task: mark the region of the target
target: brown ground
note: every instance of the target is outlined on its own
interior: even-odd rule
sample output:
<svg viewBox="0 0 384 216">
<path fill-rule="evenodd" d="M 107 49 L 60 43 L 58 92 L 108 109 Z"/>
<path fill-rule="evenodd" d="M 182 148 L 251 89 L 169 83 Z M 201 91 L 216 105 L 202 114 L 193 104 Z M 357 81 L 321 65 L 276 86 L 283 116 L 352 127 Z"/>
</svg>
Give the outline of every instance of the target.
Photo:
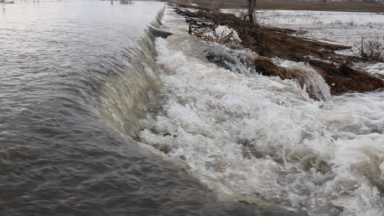
<svg viewBox="0 0 384 216">
<path fill-rule="evenodd" d="M 357 2 L 334 2 L 312 1 L 296 1 L 292 0 L 266 1 L 262 1 L 258 0 L 257 5 L 257 9 L 268 9 L 291 10 L 304 10 L 327 11 L 337 11 L 360 12 L 371 12 L 384 13 L 384 4 L 377 3 Z M 247 1 L 245 0 L 201 0 L 163 0 L 172 3 L 176 3 L 180 5 L 188 5 L 188 2 L 190 2 L 198 5 L 202 8 L 212 9 L 221 8 L 247 8 Z"/>
<path fill-rule="evenodd" d="M 265 75 L 274 76 L 278 76 L 282 79 L 295 79 L 304 87 L 308 78 L 306 72 L 299 69 L 289 70 L 274 64 L 269 58 L 277 57 L 282 59 L 286 59 L 297 62 L 304 62 L 312 66 L 324 79 L 331 89 L 331 94 L 336 95 L 352 91 L 360 92 L 371 91 L 384 88 L 384 81 L 372 76 L 366 72 L 353 69 L 353 61 L 368 61 L 358 56 L 344 56 L 336 53 L 333 51 L 349 48 L 350 47 L 313 40 L 290 34 L 296 30 L 288 29 L 283 29 L 261 26 L 257 23 L 253 24 L 239 19 L 231 14 L 223 14 L 213 10 L 201 10 L 194 12 L 176 8 L 176 12 L 186 17 L 189 24 L 189 33 L 195 36 L 200 37 L 206 40 L 222 43 L 237 49 L 248 48 L 259 54 L 259 57 L 249 59 L 254 62 L 255 67 Z M 216 39 L 205 36 L 205 32 L 215 29 L 219 25 L 225 25 L 235 30 L 240 38 L 242 42 L 236 42 L 231 39 L 231 34 L 222 38 Z M 307 91 L 312 98 L 316 99 L 316 93 L 310 85 Z"/>
</svg>

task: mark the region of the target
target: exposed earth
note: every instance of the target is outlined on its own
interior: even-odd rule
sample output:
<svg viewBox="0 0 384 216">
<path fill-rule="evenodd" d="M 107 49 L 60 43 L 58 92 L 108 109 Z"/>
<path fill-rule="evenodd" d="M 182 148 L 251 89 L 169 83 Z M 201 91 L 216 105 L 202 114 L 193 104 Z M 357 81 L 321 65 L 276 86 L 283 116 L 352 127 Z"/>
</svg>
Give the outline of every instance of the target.
<svg viewBox="0 0 384 216">
<path fill-rule="evenodd" d="M 384 13 L 384 4 L 380 3 L 356 2 L 335 2 L 313 1 L 259 1 L 255 4 L 257 9 L 265 9 L 288 10 L 303 10 L 326 11 L 337 11 L 360 12 L 369 12 Z M 223 1 L 217 0 L 192 0 L 188 1 L 182 0 L 169 0 L 168 2 L 174 3 L 191 7 L 191 3 L 197 5 L 202 8 L 214 9 L 219 8 L 227 8 L 225 9 L 233 8 L 247 8 L 247 0 L 227 0 Z"/>
</svg>

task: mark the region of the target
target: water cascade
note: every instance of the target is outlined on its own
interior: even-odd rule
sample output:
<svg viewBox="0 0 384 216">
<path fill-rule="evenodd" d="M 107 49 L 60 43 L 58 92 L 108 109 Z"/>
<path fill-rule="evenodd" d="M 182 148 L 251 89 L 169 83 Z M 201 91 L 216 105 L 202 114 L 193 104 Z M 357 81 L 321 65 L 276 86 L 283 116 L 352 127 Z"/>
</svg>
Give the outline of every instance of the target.
<svg viewBox="0 0 384 216">
<path fill-rule="evenodd" d="M 235 193 L 258 197 L 269 202 L 307 209 L 311 215 L 381 215 L 384 209 L 383 190 L 384 134 L 384 92 L 356 93 L 348 93 L 338 96 L 330 96 L 329 87 L 314 69 L 305 64 L 289 62 L 275 59 L 276 64 L 292 69 L 303 71 L 306 75 L 305 86 L 312 89 L 320 101 L 311 99 L 306 91 L 299 84 L 299 80 L 282 80 L 277 77 L 266 77 L 255 72 L 232 53 L 236 51 L 224 48 L 220 45 L 210 44 L 188 34 L 188 24 L 168 6 L 162 21 L 164 30 L 174 33 L 166 39 L 156 38 L 157 62 L 160 80 L 163 84 L 159 109 L 141 121 L 143 129 L 140 133 L 141 141 L 159 149 L 175 160 L 184 160 L 194 172 L 212 179 L 224 185 Z"/>
</svg>

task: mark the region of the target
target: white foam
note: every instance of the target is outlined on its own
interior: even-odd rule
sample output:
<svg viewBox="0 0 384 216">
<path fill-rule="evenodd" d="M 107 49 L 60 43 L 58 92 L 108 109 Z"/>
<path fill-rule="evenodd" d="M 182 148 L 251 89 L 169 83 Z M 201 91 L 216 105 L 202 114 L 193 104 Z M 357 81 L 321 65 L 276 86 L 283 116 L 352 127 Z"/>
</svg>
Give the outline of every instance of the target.
<svg viewBox="0 0 384 216">
<path fill-rule="evenodd" d="M 278 65 L 289 69 L 293 69 L 298 70 L 304 72 L 303 75 L 305 75 L 305 79 L 304 82 L 307 88 L 311 88 L 316 97 L 320 100 L 326 101 L 330 101 L 331 99 L 330 88 L 321 75 L 312 67 L 309 64 L 301 62 L 299 63 L 291 61 L 286 60 L 282 61 L 278 60 L 274 60 Z"/>
<path fill-rule="evenodd" d="M 260 197 L 270 202 L 305 208 L 313 215 L 384 215 L 384 201 L 381 194 L 384 190 L 384 92 L 360 93 L 350 93 L 334 97 L 330 104 L 311 100 L 303 89 L 294 81 L 256 75 L 242 75 L 220 68 L 204 59 L 201 53 L 204 48 L 204 43 L 184 33 L 177 33 L 166 39 L 157 38 L 156 44 L 160 77 L 164 85 L 164 98 L 162 109 L 157 115 L 141 121 L 145 128 L 140 135 L 143 141 L 151 145 L 161 144 L 169 146 L 171 150 L 168 154 L 171 158 L 184 158 L 194 171 L 211 177 L 222 183 L 235 192 Z M 174 23 L 178 17 L 170 13 L 166 13 L 165 22 Z"/>
</svg>

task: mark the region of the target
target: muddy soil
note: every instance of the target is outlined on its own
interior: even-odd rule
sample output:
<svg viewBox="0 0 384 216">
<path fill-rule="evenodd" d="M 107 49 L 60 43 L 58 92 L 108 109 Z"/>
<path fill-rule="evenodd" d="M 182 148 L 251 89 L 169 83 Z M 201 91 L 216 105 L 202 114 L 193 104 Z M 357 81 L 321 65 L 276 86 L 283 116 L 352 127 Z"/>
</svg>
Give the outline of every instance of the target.
<svg viewBox="0 0 384 216">
<path fill-rule="evenodd" d="M 297 80 L 302 87 L 307 87 L 306 89 L 310 97 L 314 99 L 319 99 L 313 89 L 305 85 L 308 77 L 305 71 L 299 69 L 291 70 L 276 65 L 270 58 L 277 58 L 284 59 L 296 62 L 304 62 L 316 70 L 324 79 L 331 89 L 330 93 L 334 95 L 341 94 L 347 92 L 360 92 L 371 91 L 384 88 L 384 81 L 371 75 L 366 72 L 353 69 L 353 63 L 357 61 L 363 61 L 365 60 L 357 56 L 346 56 L 335 53 L 335 51 L 350 48 L 349 46 L 333 44 L 297 36 L 296 31 L 291 29 L 272 28 L 250 23 L 242 20 L 230 14 L 224 14 L 214 10 L 200 10 L 193 12 L 175 7 L 176 12 L 186 17 L 186 21 L 189 22 L 189 33 L 207 40 L 225 44 L 233 48 L 238 49 L 248 48 L 257 53 L 259 57 L 250 57 L 258 71 L 270 76 L 278 76 L 282 79 L 292 79 Z M 219 37 L 210 37 L 205 35 L 207 31 L 213 31 L 219 26 L 226 26 L 231 29 L 235 30 L 240 40 L 233 40 L 232 35 L 228 35 Z"/>
<path fill-rule="evenodd" d="M 256 7 L 258 9 L 293 10 L 302 10 L 325 11 L 334 11 L 357 12 L 367 12 L 384 13 L 384 4 L 380 3 L 358 2 L 336 2 L 314 1 L 302 1 L 286 0 L 264 1 L 258 0 Z M 224 0 L 226 1 L 218 0 L 193 0 L 189 1 L 181 0 L 164 0 L 164 1 L 184 6 L 191 7 L 190 2 L 197 5 L 201 8 L 210 9 L 215 9 L 219 8 L 226 9 L 243 9 L 247 8 L 247 0 Z"/>
</svg>

